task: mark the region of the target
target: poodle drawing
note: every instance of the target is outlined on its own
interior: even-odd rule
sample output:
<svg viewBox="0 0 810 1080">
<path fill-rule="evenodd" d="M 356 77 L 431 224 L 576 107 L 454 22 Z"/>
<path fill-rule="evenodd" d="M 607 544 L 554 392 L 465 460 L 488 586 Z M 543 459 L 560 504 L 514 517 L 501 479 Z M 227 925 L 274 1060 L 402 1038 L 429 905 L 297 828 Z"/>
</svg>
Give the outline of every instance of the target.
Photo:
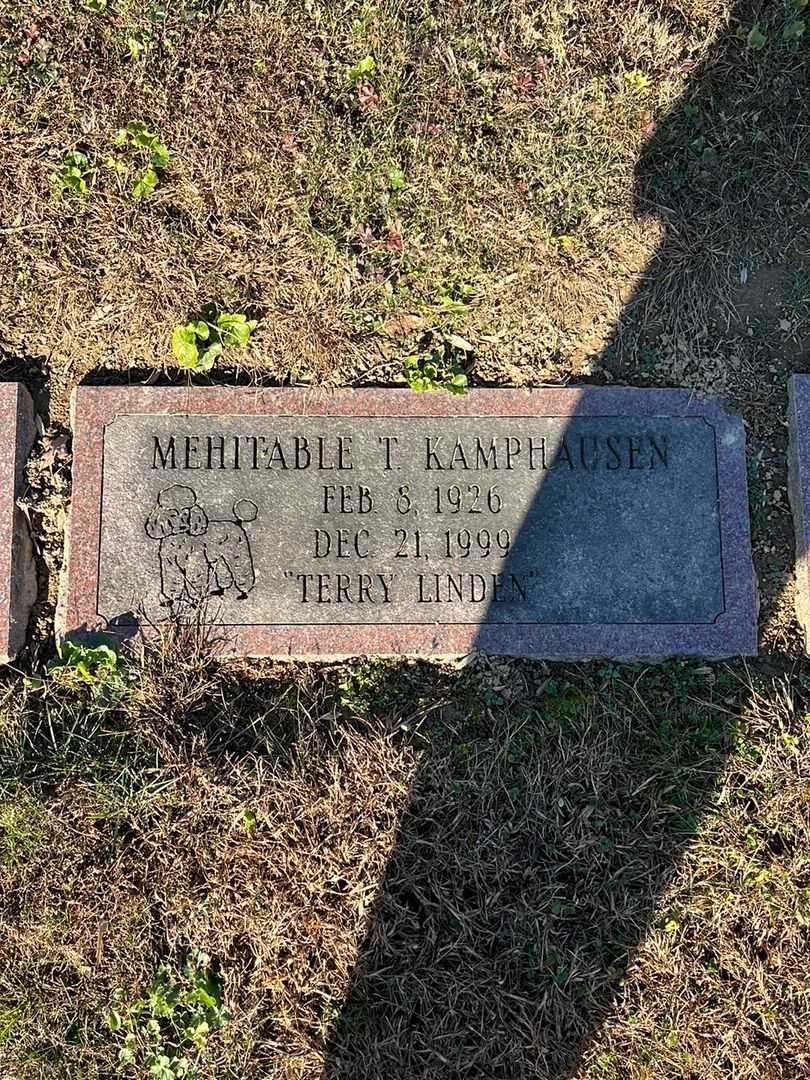
<svg viewBox="0 0 810 1080">
<path fill-rule="evenodd" d="M 145 531 L 150 538 L 159 540 L 159 557 L 161 576 L 161 604 L 175 605 L 184 601 L 196 602 L 234 590 L 237 599 L 245 599 L 256 583 L 250 542 L 243 524 L 255 520 L 259 509 L 252 501 L 244 499 L 234 502 L 232 520 L 210 520 L 192 488 L 181 485 L 172 485 L 158 493 L 157 503 L 145 522 Z"/>
</svg>

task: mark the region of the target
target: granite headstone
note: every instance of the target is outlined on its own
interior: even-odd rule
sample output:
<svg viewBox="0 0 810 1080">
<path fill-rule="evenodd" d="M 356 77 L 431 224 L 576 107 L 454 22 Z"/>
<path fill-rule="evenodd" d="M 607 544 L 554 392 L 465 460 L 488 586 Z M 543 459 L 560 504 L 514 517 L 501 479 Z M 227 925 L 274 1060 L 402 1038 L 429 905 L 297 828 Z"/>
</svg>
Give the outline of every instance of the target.
<svg viewBox="0 0 810 1080">
<path fill-rule="evenodd" d="M 795 541 L 795 607 L 797 618 L 803 632 L 805 652 L 810 652 L 810 553 L 808 549 L 810 536 L 810 375 L 794 375 L 789 382 L 789 480 L 788 489 L 794 523 Z"/>
<path fill-rule="evenodd" d="M 38 593 L 32 545 L 27 522 L 16 501 L 24 485 L 24 467 L 36 435 L 33 406 L 28 390 L 19 382 L 0 383 L 0 662 L 5 663 L 14 658 L 24 643 L 31 609 Z"/>
<path fill-rule="evenodd" d="M 363 654 L 453 655 L 471 651 L 572 658 L 750 654 L 756 650 L 756 596 L 749 539 L 744 430 L 740 419 L 681 391 L 619 389 L 473 390 L 462 396 L 394 390 L 321 391 L 289 389 L 84 387 L 74 398 L 74 498 L 69 529 L 67 585 L 59 629 L 68 634 L 114 626 L 119 633 L 177 618 L 198 618 L 216 627 L 222 650 L 245 655 L 320 656 Z"/>
</svg>

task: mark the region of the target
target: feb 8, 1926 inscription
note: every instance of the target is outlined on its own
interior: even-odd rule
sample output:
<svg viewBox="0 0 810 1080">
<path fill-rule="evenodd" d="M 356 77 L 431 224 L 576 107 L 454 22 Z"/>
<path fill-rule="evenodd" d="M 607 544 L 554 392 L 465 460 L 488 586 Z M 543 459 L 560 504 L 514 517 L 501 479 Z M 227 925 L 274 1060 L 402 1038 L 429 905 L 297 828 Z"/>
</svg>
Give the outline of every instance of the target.
<svg viewBox="0 0 810 1080">
<path fill-rule="evenodd" d="M 75 416 L 79 504 L 72 510 L 65 630 L 149 624 L 193 615 L 220 628 L 224 648 L 249 654 L 454 653 L 471 649 L 552 656 L 714 654 L 752 651 L 755 605 L 748 536 L 742 425 L 732 416 L 673 391 L 472 391 L 462 399 L 397 391 L 371 391 L 133 390 L 87 388 L 78 392 Z"/>
</svg>

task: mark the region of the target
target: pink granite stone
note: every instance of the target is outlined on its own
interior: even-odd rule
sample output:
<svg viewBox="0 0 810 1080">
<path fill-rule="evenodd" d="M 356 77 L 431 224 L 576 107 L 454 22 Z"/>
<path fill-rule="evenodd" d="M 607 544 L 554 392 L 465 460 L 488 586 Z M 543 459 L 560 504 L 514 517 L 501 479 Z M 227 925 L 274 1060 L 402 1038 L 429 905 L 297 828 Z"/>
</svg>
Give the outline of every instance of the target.
<svg viewBox="0 0 810 1080">
<path fill-rule="evenodd" d="M 386 389 L 336 390 L 211 387 L 161 388 L 81 387 L 73 398 L 73 495 L 58 630 L 75 636 L 105 630 L 133 637 L 171 617 L 200 612 L 226 654 L 329 658 L 358 654 L 442 656 L 481 652 L 571 659 L 600 657 L 656 659 L 674 655 L 724 656 L 756 653 L 757 602 L 750 547 L 743 424 L 714 401 L 702 401 L 683 391 L 601 388 L 472 390 L 461 396 Z"/>
<path fill-rule="evenodd" d="M 0 662 L 5 663 L 16 656 L 25 641 L 30 611 L 38 593 L 31 540 L 26 519 L 15 502 L 24 484 L 24 467 L 35 438 L 34 412 L 30 395 L 22 383 L 0 383 L 0 491 L 0 634 Z"/>
<path fill-rule="evenodd" d="M 810 541 L 810 375 L 794 375 L 789 382 L 789 481 L 788 488 L 794 522 L 795 540 L 795 607 L 797 618 L 803 632 L 805 652 L 810 652 L 810 554 L 808 548 Z"/>
</svg>

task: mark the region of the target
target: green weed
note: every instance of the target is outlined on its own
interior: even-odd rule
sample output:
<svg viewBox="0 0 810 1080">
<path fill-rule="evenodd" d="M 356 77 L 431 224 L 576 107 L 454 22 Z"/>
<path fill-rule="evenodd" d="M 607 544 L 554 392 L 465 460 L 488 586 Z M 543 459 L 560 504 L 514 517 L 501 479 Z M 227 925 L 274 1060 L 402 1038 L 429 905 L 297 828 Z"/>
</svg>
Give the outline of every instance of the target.
<svg viewBox="0 0 810 1080">
<path fill-rule="evenodd" d="M 127 676 L 121 656 L 116 647 L 111 644 L 103 643 L 95 645 L 87 645 L 66 640 L 57 644 L 57 656 L 48 663 L 48 673 L 63 682 L 76 687 L 89 687 L 94 695 L 105 694 L 110 690 L 123 690 L 127 681 Z M 29 689 L 38 690 L 42 684 L 33 678 L 29 683 Z"/>
<path fill-rule="evenodd" d="M 200 318 L 186 324 L 175 325 L 172 335 L 172 350 L 181 368 L 194 372 L 208 372 L 224 349 L 230 347 L 245 348 L 258 322 L 242 313 L 218 312 L 213 305 L 207 305 L 200 314 Z"/>
<path fill-rule="evenodd" d="M 649 79 L 643 72 L 637 69 L 624 71 L 624 81 L 626 86 L 633 94 L 642 95 L 648 91 L 649 87 Z"/>
<path fill-rule="evenodd" d="M 145 1070 L 147 1075 L 162 1080 L 189 1080 L 196 1076 L 211 1033 L 223 1027 L 230 1017 L 223 1005 L 220 981 L 211 966 L 210 956 L 196 948 L 188 956 L 181 973 L 177 974 L 167 962 L 160 964 L 146 994 L 127 1004 L 122 987 L 115 991 L 111 1006 L 104 1016 L 111 1031 L 123 1039 L 118 1062 L 123 1069 L 133 1067 Z"/>
<path fill-rule="evenodd" d="M 153 194 L 159 182 L 158 170 L 163 170 L 169 161 L 169 151 L 154 132 L 150 131 L 144 121 L 130 121 L 125 128 L 119 129 L 114 144 L 120 148 L 132 148 L 139 158 L 147 157 L 148 163 L 130 189 L 134 198 L 145 198 Z"/>
<path fill-rule="evenodd" d="M 473 285 L 463 281 L 448 281 L 442 283 L 437 289 L 437 302 L 441 311 L 455 315 L 462 315 L 466 314 L 475 292 Z"/>
<path fill-rule="evenodd" d="M 426 353 L 406 356 L 403 361 L 403 377 L 411 389 L 418 392 L 441 390 L 445 390 L 453 394 L 462 394 L 467 390 L 468 379 L 455 355 L 448 355 L 447 348 L 437 347 Z"/>
<path fill-rule="evenodd" d="M 372 55 L 367 55 L 348 70 L 348 79 L 351 84 L 355 85 L 368 79 L 376 70 L 376 63 Z"/>
<path fill-rule="evenodd" d="M 767 43 L 767 36 L 761 30 L 758 24 L 754 24 L 747 35 L 746 42 L 749 49 L 756 51 L 762 50 Z"/>
<path fill-rule="evenodd" d="M 78 150 L 71 150 L 65 154 L 60 168 L 52 173 L 50 178 L 53 189 L 58 194 L 66 191 L 79 195 L 87 194 L 89 184 L 94 180 L 97 171 L 86 154 Z"/>
<path fill-rule="evenodd" d="M 804 34 L 806 27 L 805 21 L 801 19 L 793 19 L 784 28 L 782 34 L 782 39 L 787 42 L 791 42 L 798 41 Z"/>
</svg>

